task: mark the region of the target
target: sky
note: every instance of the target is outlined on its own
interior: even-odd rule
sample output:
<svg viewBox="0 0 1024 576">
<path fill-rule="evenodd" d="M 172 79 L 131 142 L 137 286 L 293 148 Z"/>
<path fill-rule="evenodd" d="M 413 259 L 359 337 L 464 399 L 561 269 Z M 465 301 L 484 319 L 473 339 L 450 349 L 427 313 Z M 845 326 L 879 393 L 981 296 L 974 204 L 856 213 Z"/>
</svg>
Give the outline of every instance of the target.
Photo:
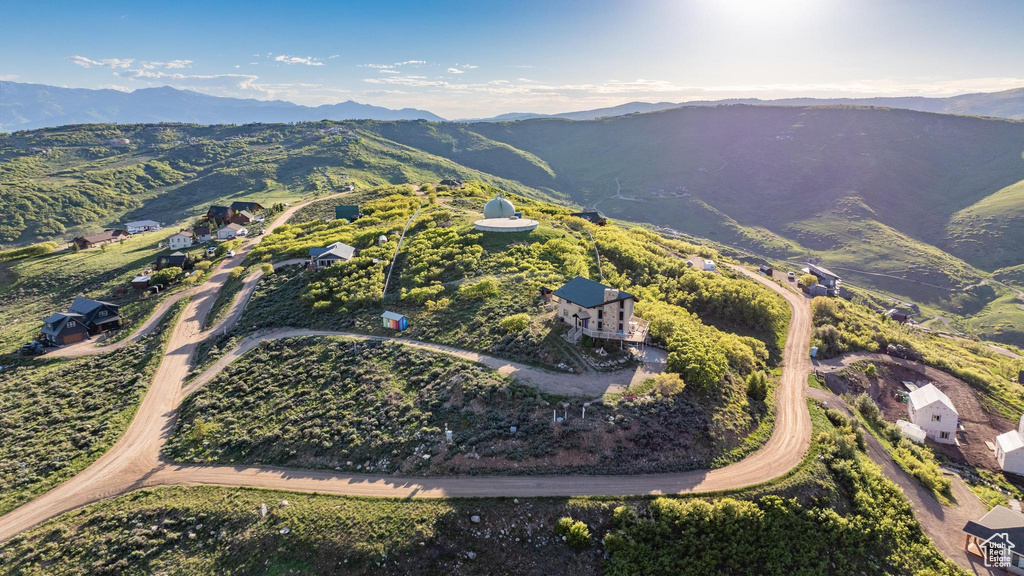
<svg viewBox="0 0 1024 576">
<path fill-rule="evenodd" d="M 0 79 L 81 88 L 134 89 L 167 85 L 219 96 L 286 100 L 310 106 L 350 100 L 395 108 L 422 108 L 450 119 L 484 117 L 511 112 L 553 113 L 611 106 L 632 101 L 671 102 L 739 97 L 941 96 L 1024 87 L 1024 2 L 1015 0 L 780 0 L 480 1 L 268 2 L 261 1 L 77 2 L 0 0 Z"/>
</svg>

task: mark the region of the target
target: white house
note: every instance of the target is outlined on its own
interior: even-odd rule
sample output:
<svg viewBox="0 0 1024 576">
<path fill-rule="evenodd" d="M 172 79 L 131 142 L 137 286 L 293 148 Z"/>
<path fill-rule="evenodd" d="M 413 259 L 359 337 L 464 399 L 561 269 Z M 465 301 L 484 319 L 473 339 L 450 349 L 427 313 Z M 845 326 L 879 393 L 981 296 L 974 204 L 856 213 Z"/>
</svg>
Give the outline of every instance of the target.
<svg viewBox="0 0 1024 576">
<path fill-rule="evenodd" d="M 1013 430 L 996 436 L 996 445 L 995 456 L 1002 470 L 1011 473 L 1024 476 L 1024 416 L 1022 416 L 1017 430 Z"/>
<path fill-rule="evenodd" d="M 223 240 L 232 239 L 238 236 L 245 236 L 248 232 L 244 226 L 236 223 L 232 223 L 220 228 L 217 232 L 217 238 Z"/>
<path fill-rule="evenodd" d="M 169 237 L 168 241 L 170 249 L 175 250 L 181 250 L 192 246 L 194 242 L 194 235 L 192 231 L 183 231 Z"/>
<path fill-rule="evenodd" d="M 141 220 L 143 221 L 138 221 L 126 223 L 123 227 L 131 234 L 136 234 L 140 233 L 160 230 L 162 226 L 158 222 L 150 220 Z"/>
<path fill-rule="evenodd" d="M 912 391 L 909 396 L 908 409 L 909 421 L 926 431 L 927 437 L 939 443 L 956 444 L 956 434 L 958 422 L 958 413 L 949 398 L 932 383 Z"/>
<path fill-rule="evenodd" d="M 647 336 L 648 326 L 647 322 L 633 315 L 635 296 L 625 292 L 582 277 L 577 276 L 552 293 L 558 303 L 558 319 L 573 326 L 566 338 L 574 343 L 584 335 L 599 339 L 632 342 L 644 342 Z"/>
</svg>

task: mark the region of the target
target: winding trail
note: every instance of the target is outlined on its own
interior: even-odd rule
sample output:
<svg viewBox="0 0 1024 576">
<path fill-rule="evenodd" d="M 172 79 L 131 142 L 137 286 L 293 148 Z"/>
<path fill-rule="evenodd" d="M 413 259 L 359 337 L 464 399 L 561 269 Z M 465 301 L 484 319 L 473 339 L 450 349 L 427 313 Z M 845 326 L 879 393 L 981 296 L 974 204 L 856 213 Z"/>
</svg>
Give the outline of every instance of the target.
<svg viewBox="0 0 1024 576">
<path fill-rule="evenodd" d="M 201 484 L 254 487 L 346 495 L 388 497 L 513 497 L 662 494 L 730 490 L 759 484 L 787 473 L 801 462 L 811 442 L 811 421 L 806 405 L 806 383 L 812 365 L 808 356 L 811 321 L 810 305 L 804 296 L 737 265 L 733 269 L 769 287 L 787 299 L 792 311 L 783 357 L 781 381 L 776 394 L 777 412 L 772 436 L 759 451 L 736 463 L 719 469 L 662 474 L 602 476 L 508 476 L 408 477 L 342 474 L 326 471 L 273 467 L 181 465 L 163 460 L 160 450 L 172 433 L 194 350 L 211 332 L 200 329 L 231 269 L 241 263 L 258 238 L 249 239 L 234 258 L 224 262 L 197 291 L 174 328 L 165 353 L 147 393 L 123 437 L 91 466 L 53 489 L 0 518 L 0 543 L 69 510 L 145 487 Z M 551 379 L 571 388 L 583 388 L 593 376 L 549 373 L 470 352 L 397 338 L 402 343 L 458 354 L 473 354 L 480 363 L 500 362 L 527 377 Z M 306 203 L 299 204 L 282 213 L 268 229 L 269 233 Z M 198 380 L 189 385 L 191 390 L 203 383 Z"/>
</svg>

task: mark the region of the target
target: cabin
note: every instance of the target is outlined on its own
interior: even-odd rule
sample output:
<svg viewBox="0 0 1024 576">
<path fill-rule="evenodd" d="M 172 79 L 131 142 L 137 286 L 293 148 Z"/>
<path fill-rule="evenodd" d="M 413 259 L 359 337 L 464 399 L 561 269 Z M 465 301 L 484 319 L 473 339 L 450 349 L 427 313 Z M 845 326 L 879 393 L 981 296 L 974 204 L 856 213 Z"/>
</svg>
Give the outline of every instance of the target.
<svg viewBox="0 0 1024 576">
<path fill-rule="evenodd" d="M 217 238 L 221 240 L 227 240 L 235 238 L 239 236 L 246 236 L 249 230 L 240 224 L 235 223 L 231 223 L 221 228 L 217 232 Z"/>
<path fill-rule="evenodd" d="M 894 308 L 887 311 L 884 315 L 885 317 L 894 321 L 898 323 L 907 323 L 910 319 L 910 314 L 901 311 Z"/>
<path fill-rule="evenodd" d="M 381 315 L 383 327 L 385 328 L 399 331 L 404 330 L 408 327 L 408 318 L 404 315 L 388 311 L 386 311 Z"/>
<path fill-rule="evenodd" d="M 76 296 L 68 311 L 82 316 L 82 320 L 91 335 L 111 330 L 120 327 L 119 306 L 111 303 Z"/>
<path fill-rule="evenodd" d="M 189 230 L 185 230 L 173 235 L 168 238 L 168 245 L 171 250 L 182 250 L 191 247 L 195 242 L 195 236 L 193 231 Z"/>
<path fill-rule="evenodd" d="M 225 223 L 230 222 L 234 212 L 232 208 L 225 206 L 211 205 L 206 215 L 207 220 L 219 223 Z"/>
<path fill-rule="evenodd" d="M 817 284 L 825 287 L 827 296 L 836 296 L 840 294 L 841 278 L 829 270 L 823 267 L 808 263 L 807 267 L 802 271 L 814 275 L 817 279 Z"/>
<path fill-rule="evenodd" d="M 335 219 L 343 219 L 352 222 L 360 217 L 359 205 L 340 205 L 335 207 Z"/>
<path fill-rule="evenodd" d="M 259 213 L 265 209 L 262 205 L 257 202 L 251 201 L 233 201 L 229 208 L 236 212 L 244 211 L 253 214 Z"/>
<path fill-rule="evenodd" d="M 148 288 L 151 277 L 148 275 L 138 275 L 133 278 L 130 284 L 132 288 L 138 291 L 142 291 Z"/>
<path fill-rule="evenodd" d="M 444 179 L 439 182 L 439 185 L 448 187 L 449 188 L 460 188 L 463 186 L 463 182 L 459 180 L 455 179 Z"/>
<path fill-rule="evenodd" d="M 980 557 L 988 566 L 1005 570 L 1008 574 L 1024 575 L 1024 514 L 1012 510 L 1001 505 L 997 505 L 977 521 L 968 521 L 962 530 L 965 535 L 965 550 L 970 554 Z"/>
<path fill-rule="evenodd" d="M 322 269 L 339 262 L 350 260 L 354 257 L 355 252 L 355 248 L 346 244 L 340 242 L 336 242 L 323 248 L 315 247 L 309 249 L 310 260 L 309 261 L 309 267 L 314 270 Z"/>
<path fill-rule="evenodd" d="M 579 341 L 583 335 L 598 339 L 642 343 L 647 339 L 648 323 L 633 314 L 636 297 L 628 293 L 592 280 L 577 276 L 552 293 L 553 298 L 558 302 L 557 318 L 573 327 L 566 336 L 567 340 L 574 343 Z"/>
<path fill-rule="evenodd" d="M 140 221 L 130 222 L 123 225 L 127 232 L 131 234 L 136 234 L 154 231 L 159 231 L 161 228 L 161 224 L 155 221 L 149 220 L 144 220 Z"/>
<path fill-rule="evenodd" d="M 256 219 L 253 214 L 245 210 L 241 210 L 239 211 L 235 211 L 231 217 L 230 222 L 238 224 L 247 224 L 254 221 Z"/>
<path fill-rule="evenodd" d="M 603 226 L 607 224 L 607 219 L 597 211 L 583 211 L 570 214 L 575 217 L 581 218 L 599 226 Z"/>
<path fill-rule="evenodd" d="M 54 313 L 43 320 L 44 324 L 41 333 L 41 340 L 44 344 L 52 346 L 61 346 L 80 342 L 88 338 L 88 331 L 82 315 L 70 312 L 68 313 Z"/>
<path fill-rule="evenodd" d="M 1017 429 L 998 435 L 995 442 L 996 446 L 995 455 L 1002 471 L 1024 476 L 1024 416 L 1022 416 Z"/>
<path fill-rule="evenodd" d="M 928 384 L 909 393 L 908 408 L 909 421 L 923 429 L 927 437 L 938 443 L 949 444 L 955 444 L 958 421 L 958 413 L 950 399 L 933 384 Z"/>
<path fill-rule="evenodd" d="M 193 267 L 190 259 L 187 254 L 178 251 L 169 255 L 165 255 L 158 258 L 155 266 L 158 270 L 170 267 L 177 267 L 183 269 L 189 269 Z"/>
<path fill-rule="evenodd" d="M 210 242 L 212 238 L 211 235 L 211 230 L 209 226 L 197 226 L 193 228 L 192 232 L 196 242 L 199 243 L 203 243 Z"/>
<path fill-rule="evenodd" d="M 131 235 L 127 230 L 115 229 L 108 229 L 101 233 L 74 238 L 73 242 L 77 245 L 79 249 L 87 249 L 123 240 L 131 237 Z"/>
</svg>

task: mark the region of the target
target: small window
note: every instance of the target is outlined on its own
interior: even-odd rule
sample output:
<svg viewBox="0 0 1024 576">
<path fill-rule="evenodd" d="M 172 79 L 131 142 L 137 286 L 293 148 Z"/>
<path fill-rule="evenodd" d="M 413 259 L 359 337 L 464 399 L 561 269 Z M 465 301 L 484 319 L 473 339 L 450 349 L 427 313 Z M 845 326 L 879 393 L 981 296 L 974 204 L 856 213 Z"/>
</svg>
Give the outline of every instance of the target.
<svg viewBox="0 0 1024 576">
<path fill-rule="evenodd" d="M 937 414 L 933 414 L 931 417 L 931 421 L 934 422 L 941 422 L 941 415 Z"/>
<path fill-rule="evenodd" d="M 598 321 L 597 324 L 597 330 L 600 331 L 602 330 L 603 324 L 601 321 Z"/>
<path fill-rule="evenodd" d="M 67 327 L 72 328 L 73 328 L 77 325 L 75 321 L 68 321 L 67 323 Z"/>
<path fill-rule="evenodd" d="M 619 303 L 620 310 L 624 308 L 625 300 L 620 300 Z"/>
<path fill-rule="evenodd" d="M 567 309 L 563 309 L 563 317 L 568 317 L 568 311 Z"/>
<path fill-rule="evenodd" d="M 602 319 L 603 317 L 603 309 L 598 309 L 597 315 L 598 319 Z"/>
<path fill-rule="evenodd" d="M 619 313 L 619 318 L 618 318 L 620 322 L 624 320 L 624 313 L 625 312 L 621 311 Z"/>
<path fill-rule="evenodd" d="M 946 431 L 942 431 L 944 432 L 940 432 L 940 439 L 949 439 L 950 435 L 950 433 Z"/>
<path fill-rule="evenodd" d="M 618 330 L 621 332 L 623 329 L 623 324 L 620 322 L 618 325 Z"/>
<path fill-rule="evenodd" d="M 108 311 L 106 310 L 101 310 L 98 314 L 99 317 L 105 317 L 108 315 Z"/>
</svg>

